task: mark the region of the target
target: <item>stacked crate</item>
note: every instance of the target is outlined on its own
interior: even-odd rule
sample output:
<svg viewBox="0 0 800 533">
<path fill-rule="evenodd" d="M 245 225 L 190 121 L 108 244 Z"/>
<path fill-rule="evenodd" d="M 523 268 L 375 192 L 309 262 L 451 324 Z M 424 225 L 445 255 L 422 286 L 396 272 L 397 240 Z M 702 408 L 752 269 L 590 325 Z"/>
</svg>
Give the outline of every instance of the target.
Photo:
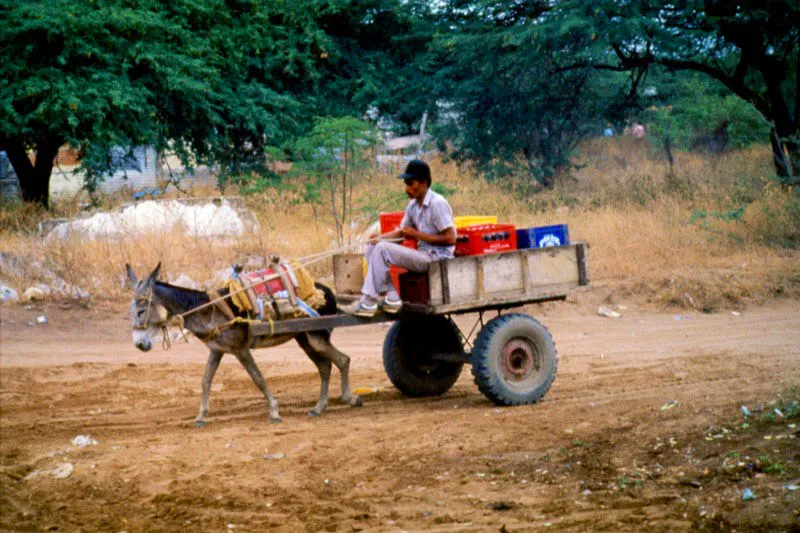
<svg viewBox="0 0 800 533">
<path fill-rule="evenodd" d="M 504 252 L 517 249 L 517 236 L 515 226 L 510 224 L 496 224 L 469 226 L 458 230 L 455 252 L 455 256 L 470 256 Z"/>
<path fill-rule="evenodd" d="M 517 235 L 517 244 L 519 249 L 537 248 L 541 248 L 553 246 L 563 246 L 570 243 L 568 225 L 566 224 L 560 224 L 548 226 L 536 227 L 519 229 L 516 231 Z"/>
<path fill-rule="evenodd" d="M 551 246 L 562 246 L 570 243 L 567 224 L 518 229 L 513 224 L 497 224 L 497 216 L 460 216 L 454 218 L 457 230 L 457 239 L 454 256 L 471 256 L 506 252 L 521 249 Z M 379 213 L 381 235 L 399 229 L 404 215 L 404 211 Z M 407 271 L 393 265 L 390 270 L 393 284 L 400 291 L 400 275 Z M 418 243 L 413 239 L 405 239 L 401 245 L 416 249 Z"/>
</svg>

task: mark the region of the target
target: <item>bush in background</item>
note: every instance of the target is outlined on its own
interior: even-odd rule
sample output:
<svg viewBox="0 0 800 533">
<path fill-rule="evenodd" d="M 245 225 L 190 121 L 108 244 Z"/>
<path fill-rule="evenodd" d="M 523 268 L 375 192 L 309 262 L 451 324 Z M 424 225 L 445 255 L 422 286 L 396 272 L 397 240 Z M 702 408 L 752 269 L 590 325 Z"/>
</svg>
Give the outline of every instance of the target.
<svg viewBox="0 0 800 533">
<path fill-rule="evenodd" d="M 652 302 L 708 310 L 766 300 L 777 295 L 800 296 L 800 202 L 797 191 L 780 186 L 763 172 L 772 168 L 770 148 L 759 146 L 713 157 L 678 150 L 672 172 L 661 158 L 652 156 L 645 141 L 626 138 L 599 138 L 582 144 L 578 172 L 549 190 L 534 193 L 514 188 L 514 181 L 491 183 L 457 165 L 430 159 L 435 185 L 447 194 L 456 215 L 492 215 L 521 227 L 568 223 L 572 240 L 590 242 L 590 275 L 594 288 L 611 287 L 622 295 L 635 294 Z M 214 239 L 188 237 L 179 232 L 125 237 L 115 240 L 44 240 L 36 234 L 36 221 L 41 214 L 24 212 L 24 206 L 5 206 L 0 212 L 1 279 L 23 289 L 42 280 L 42 271 L 49 270 L 69 283 L 89 290 L 95 298 L 124 299 L 129 296 L 122 267 L 127 261 L 140 270 L 152 269 L 159 260 L 164 264 L 164 279 L 175 280 L 182 272 L 196 281 L 219 285 L 215 277 L 235 262 L 255 267 L 262 264 L 274 253 L 287 257 L 300 258 L 340 248 L 341 237 L 330 210 L 324 210 L 304 194 L 316 177 L 296 174 L 250 192 L 243 201 L 257 216 L 261 229 L 238 238 Z M 366 228 L 377 220 L 379 211 L 401 210 L 407 201 L 393 169 L 382 171 L 370 165 L 352 191 L 352 217 L 340 228 L 358 252 Z M 312 273 L 321 279 L 331 278 L 330 260 L 311 265 Z M 55 215 L 75 215 L 78 202 L 58 202 Z M 118 205 L 130 195 L 103 197 L 104 205 Z M 166 200 L 183 194 L 170 189 Z M 212 190 L 191 192 L 201 196 Z"/>
</svg>

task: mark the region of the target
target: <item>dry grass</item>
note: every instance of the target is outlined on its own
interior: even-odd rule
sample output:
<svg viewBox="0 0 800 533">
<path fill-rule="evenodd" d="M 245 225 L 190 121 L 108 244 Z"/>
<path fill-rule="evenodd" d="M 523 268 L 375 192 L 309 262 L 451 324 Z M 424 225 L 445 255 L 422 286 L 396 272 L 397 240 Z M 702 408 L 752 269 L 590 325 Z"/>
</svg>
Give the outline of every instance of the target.
<svg viewBox="0 0 800 533">
<path fill-rule="evenodd" d="M 678 152 L 672 172 L 649 146 L 632 139 L 601 139 L 584 144 L 579 162 L 584 166 L 571 178 L 561 178 L 554 190 L 522 196 L 512 180 L 504 184 L 491 184 L 454 165 L 432 161 L 433 179 L 450 191 L 449 198 L 457 215 L 493 214 L 520 227 L 568 223 L 572 240 L 591 243 L 591 280 L 624 295 L 637 295 L 654 303 L 711 309 L 734 307 L 779 296 L 800 296 L 800 254 L 797 250 L 800 228 L 800 202 L 796 193 L 772 185 L 767 176 L 772 172 L 769 148 L 758 148 L 713 158 Z M 291 187 L 246 196 L 245 203 L 259 218 L 260 232 L 236 239 L 218 240 L 191 238 L 175 232 L 132 236 L 116 240 L 45 240 L 37 235 L 38 221 L 55 216 L 74 216 L 80 212 L 80 197 L 62 201 L 50 215 L 29 207 L 0 207 L 0 250 L 4 257 L 0 279 L 20 289 L 47 280 L 42 271 L 49 271 L 76 286 L 88 288 L 95 298 L 126 299 L 123 263 L 133 263 L 141 273 L 162 260 L 168 280 L 184 273 L 197 281 L 213 280 L 215 273 L 238 261 L 256 265 L 271 253 L 298 258 L 337 247 L 331 215 L 324 207 L 305 204 Z M 355 191 L 348 235 L 354 243 L 381 211 L 401 209 L 406 200 L 393 173 L 374 171 Z M 121 205 L 130 194 L 102 198 L 104 209 Z M 314 265 L 313 272 L 323 278 L 330 275 L 328 263 Z M 192 197 L 219 196 L 218 192 L 208 189 L 188 192 Z M 172 190 L 166 197 L 187 196 Z"/>
</svg>

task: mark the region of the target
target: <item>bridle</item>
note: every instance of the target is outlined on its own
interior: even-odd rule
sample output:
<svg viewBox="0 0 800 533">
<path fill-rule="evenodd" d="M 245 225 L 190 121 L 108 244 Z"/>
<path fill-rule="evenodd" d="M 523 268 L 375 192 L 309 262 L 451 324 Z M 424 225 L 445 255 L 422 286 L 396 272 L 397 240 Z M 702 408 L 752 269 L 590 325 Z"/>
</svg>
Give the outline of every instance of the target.
<svg viewBox="0 0 800 533">
<path fill-rule="evenodd" d="M 146 302 L 147 304 L 144 320 L 140 323 L 144 325 L 139 325 L 138 319 L 133 326 L 133 330 L 147 330 L 154 326 L 155 327 L 163 327 L 166 321 L 159 324 L 150 324 L 149 320 L 153 304 L 152 298 L 153 294 L 153 289 L 151 284 L 147 296 L 139 296 L 135 292 L 133 300 L 138 303 Z"/>
<path fill-rule="evenodd" d="M 168 327 L 171 317 L 169 311 L 165 309 L 167 312 L 167 316 L 163 321 L 155 323 L 150 323 L 150 317 L 153 306 L 153 286 L 151 285 L 146 296 L 138 295 L 138 291 L 134 293 L 133 301 L 139 303 L 146 302 L 147 305 L 144 320 L 140 323 L 137 319 L 132 328 L 133 330 L 146 331 L 154 327 L 161 329 L 162 335 L 162 348 L 168 351 L 171 347 L 171 340 Z M 180 315 L 177 316 L 179 322 L 178 327 L 185 342 L 188 342 L 183 332 L 183 317 Z"/>
<path fill-rule="evenodd" d="M 144 320 L 134 319 L 133 331 L 146 331 L 152 328 L 161 328 L 162 334 L 162 343 L 165 350 L 171 349 L 171 340 L 168 327 L 171 321 L 177 326 L 184 341 L 188 342 L 184 332 L 184 320 L 186 316 L 212 305 L 212 314 L 219 308 L 222 309 L 219 302 L 225 298 L 224 296 L 214 297 L 209 296 L 210 301 L 180 314 L 173 315 L 165 308 L 167 315 L 165 319 L 159 322 L 150 323 L 150 319 L 154 305 L 153 301 L 154 287 L 151 283 L 145 296 L 140 294 L 141 280 L 134 292 L 133 301 L 138 304 L 147 303 Z M 234 317 L 226 323 L 212 329 L 206 336 L 197 335 L 204 343 L 217 336 L 226 329 L 238 323 L 248 323 L 249 321 L 240 317 Z M 244 291 L 244 287 L 238 291 Z M 272 327 L 272 319 L 269 323 Z"/>
</svg>

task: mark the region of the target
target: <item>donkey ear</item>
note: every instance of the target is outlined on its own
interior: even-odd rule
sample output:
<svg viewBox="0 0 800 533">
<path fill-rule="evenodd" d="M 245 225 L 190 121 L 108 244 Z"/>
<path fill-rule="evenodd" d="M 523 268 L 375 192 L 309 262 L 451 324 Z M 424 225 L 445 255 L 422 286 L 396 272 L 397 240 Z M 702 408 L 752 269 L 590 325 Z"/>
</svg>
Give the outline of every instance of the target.
<svg viewBox="0 0 800 533">
<path fill-rule="evenodd" d="M 158 278 L 160 271 L 161 266 L 161 262 L 159 262 L 155 268 L 150 274 L 147 279 L 148 284 L 156 281 Z"/>
<path fill-rule="evenodd" d="M 126 263 L 125 266 L 127 272 L 128 278 L 134 288 L 137 286 L 139 281 L 135 273 L 130 265 Z"/>
</svg>

